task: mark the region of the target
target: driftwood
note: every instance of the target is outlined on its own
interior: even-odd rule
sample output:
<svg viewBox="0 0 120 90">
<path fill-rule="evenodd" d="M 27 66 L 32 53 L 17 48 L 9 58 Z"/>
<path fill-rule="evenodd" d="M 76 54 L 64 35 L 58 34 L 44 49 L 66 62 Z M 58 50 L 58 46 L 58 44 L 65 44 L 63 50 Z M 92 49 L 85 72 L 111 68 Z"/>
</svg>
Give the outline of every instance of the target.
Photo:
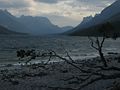
<svg viewBox="0 0 120 90">
<path fill-rule="evenodd" d="M 79 88 L 75 89 L 72 89 L 71 87 L 71 90 L 79 90 L 95 82 L 102 80 L 115 79 L 120 78 L 120 68 L 115 66 L 108 66 L 108 67 L 101 65 L 101 66 L 96 64 L 94 65 L 89 65 L 92 64 L 93 60 L 90 64 L 88 61 L 86 65 L 86 61 L 85 63 L 76 63 L 72 58 L 66 50 L 66 53 L 68 58 L 63 57 L 58 54 L 54 51 L 50 50 L 52 51 L 48 51 L 47 53 L 42 53 L 41 55 L 37 55 L 34 57 L 49 57 L 47 62 L 43 64 L 46 65 L 49 63 L 50 60 L 51 62 L 51 58 L 58 58 L 62 60 L 68 64 L 79 70 L 80 74 L 78 78 L 78 76 L 76 77 L 75 76 L 67 80 L 63 80 L 66 81 L 68 81 L 74 78 L 75 78 L 78 80 L 79 84 Z M 104 37 L 101 43 L 102 44 L 99 44 L 101 48 L 102 48 L 104 40 Z M 31 57 L 31 59 L 27 61 L 27 63 L 31 61 L 32 59 Z M 94 47 L 93 43 L 91 42 L 93 47 Z M 112 72 L 111 74 L 107 74 L 110 72 Z M 58 88 L 63 88 L 61 87 L 55 87 Z M 67 87 L 66 90 L 68 90 Z M 95 48 L 98 49 L 100 48 Z M 69 89 L 70 90 L 70 87 Z"/>
</svg>

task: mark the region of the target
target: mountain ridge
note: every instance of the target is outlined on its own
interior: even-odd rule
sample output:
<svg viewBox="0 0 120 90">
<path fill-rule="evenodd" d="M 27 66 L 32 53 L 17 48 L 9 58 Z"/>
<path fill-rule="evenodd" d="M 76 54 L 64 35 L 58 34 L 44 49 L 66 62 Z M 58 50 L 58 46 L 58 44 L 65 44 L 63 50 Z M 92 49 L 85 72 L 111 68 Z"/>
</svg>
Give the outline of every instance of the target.
<svg viewBox="0 0 120 90">
<path fill-rule="evenodd" d="M 24 33 L 28 33 L 34 35 L 39 35 L 52 34 L 61 33 L 67 31 L 67 30 L 64 29 L 66 28 L 60 28 L 59 26 L 52 24 L 50 20 L 48 18 L 39 16 L 25 16 L 23 15 L 19 17 L 16 17 L 14 16 L 6 10 L 0 10 L 0 25 L 1 25 L 13 31 Z"/>
<path fill-rule="evenodd" d="M 76 27 L 72 30 L 71 31 L 70 33 L 68 30 L 68 34 L 73 35 L 82 35 L 83 31 L 85 33 L 83 34 L 84 36 L 86 31 L 86 37 L 88 33 L 89 33 L 89 36 L 91 32 L 90 31 L 96 30 L 97 25 L 99 27 L 103 24 L 107 22 L 109 22 L 116 28 L 116 31 L 119 31 L 117 29 L 119 29 L 120 27 L 119 28 L 120 25 L 116 24 L 117 20 L 119 23 L 120 17 L 119 19 L 120 15 L 119 17 L 120 13 L 120 1 L 119 0 L 115 2 L 103 10 L 100 14 L 96 14 L 96 16 L 94 17 L 89 21 L 82 26 L 81 24 Z M 109 13 L 112 12 L 111 14 Z M 113 13 L 112 11 L 113 9 Z M 115 18 L 116 16 L 116 20 Z M 87 32 L 88 30 L 89 32 Z"/>
<path fill-rule="evenodd" d="M 0 35 L 27 35 L 24 33 L 20 33 L 9 30 L 1 25 L 0 26 Z"/>
</svg>

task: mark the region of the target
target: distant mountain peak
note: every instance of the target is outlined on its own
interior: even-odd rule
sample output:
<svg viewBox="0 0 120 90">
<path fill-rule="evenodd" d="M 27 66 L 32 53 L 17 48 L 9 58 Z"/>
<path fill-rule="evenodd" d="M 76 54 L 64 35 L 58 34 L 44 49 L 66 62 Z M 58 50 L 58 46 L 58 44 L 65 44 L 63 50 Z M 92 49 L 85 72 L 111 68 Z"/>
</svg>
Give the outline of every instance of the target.
<svg viewBox="0 0 120 90">
<path fill-rule="evenodd" d="M 29 29 L 31 33 L 35 34 L 35 35 L 50 34 L 59 33 L 63 32 L 63 29 L 59 27 L 56 25 L 52 24 L 48 18 L 39 16 L 25 16 L 23 15 L 17 19 L 25 25 L 28 26 Z"/>
<path fill-rule="evenodd" d="M 87 32 L 87 34 L 90 33 L 89 34 L 93 32 L 89 32 L 87 31 L 90 31 L 91 28 L 91 31 L 93 31 L 96 29 L 94 28 L 99 28 L 101 24 L 103 24 L 107 22 L 109 22 L 113 24 L 116 30 L 120 29 L 119 25 L 120 21 L 120 0 L 118 0 L 116 1 L 112 4 L 104 9 L 101 13 L 97 14 L 93 17 L 89 17 L 92 19 L 87 18 L 90 16 L 83 18 L 83 20 L 81 24 L 80 24 L 75 28 L 71 31 L 70 32 L 73 36 L 75 34 L 79 35 L 83 34 L 84 31 L 84 36 Z"/>
<path fill-rule="evenodd" d="M 18 18 L 23 20 L 25 20 L 23 19 L 35 22 L 40 22 L 46 24 L 44 23 L 49 24 L 51 24 L 50 20 L 48 18 L 39 16 L 29 16 L 22 15 L 22 16 Z"/>
<path fill-rule="evenodd" d="M 115 1 L 113 4 L 112 4 L 104 9 L 101 13 L 101 15 L 107 16 L 111 17 L 111 16 L 120 12 L 120 0 Z"/>
<path fill-rule="evenodd" d="M 93 17 L 91 14 L 90 16 L 84 17 L 82 22 L 80 24 L 82 25 L 90 21 Z"/>
<path fill-rule="evenodd" d="M 13 16 L 10 12 L 9 13 L 7 9 L 3 10 L 4 9 L 0 9 L 0 14 L 6 15 Z"/>
<path fill-rule="evenodd" d="M 52 34 L 61 33 L 65 31 L 66 30 L 71 29 L 68 27 L 64 28 L 60 28 L 59 26 L 52 24 L 50 20 L 48 18 L 39 16 L 25 16 L 23 15 L 19 17 L 16 17 L 10 13 L 6 10 L 0 10 L 0 25 L 1 25 L 9 29 L 17 32 L 28 33 L 36 35 Z"/>
<path fill-rule="evenodd" d="M 1 25 L 11 30 L 18 32 L 23 32 L 28 33 L 24 31 L 27 29 L 26 28 L 22 23 L 18 22 L 16 17 L 11 14 L 11 13 L 6 10 L 4 10 L 0 9 L 0 25 Z"/>
</svg>

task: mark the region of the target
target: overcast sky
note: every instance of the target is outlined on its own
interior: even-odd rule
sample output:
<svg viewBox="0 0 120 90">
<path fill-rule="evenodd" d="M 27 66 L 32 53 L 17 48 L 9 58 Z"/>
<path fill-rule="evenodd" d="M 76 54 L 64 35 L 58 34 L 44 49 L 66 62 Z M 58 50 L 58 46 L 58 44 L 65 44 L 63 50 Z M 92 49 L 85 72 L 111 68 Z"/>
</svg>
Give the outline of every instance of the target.
<svg viewBox="0 0 120 90">
<path fill-rule="evenodd" d="M 0 8 L 3 9 L 8 9 L 12 14 L 17 16 L 24 15 L 40 16 L 44 16 L 49 18 L 52 22 L 53 23 L 57 25 L 62 26 L 70 25 L 75 26 L 79 24 L 83 18 L 83 17 L 93 15 L 96 13 L 98 13 L 106 7 L 110 5 L 112 3 L 116 1 L 117 0 L 0 0 Z"/>
</svg>

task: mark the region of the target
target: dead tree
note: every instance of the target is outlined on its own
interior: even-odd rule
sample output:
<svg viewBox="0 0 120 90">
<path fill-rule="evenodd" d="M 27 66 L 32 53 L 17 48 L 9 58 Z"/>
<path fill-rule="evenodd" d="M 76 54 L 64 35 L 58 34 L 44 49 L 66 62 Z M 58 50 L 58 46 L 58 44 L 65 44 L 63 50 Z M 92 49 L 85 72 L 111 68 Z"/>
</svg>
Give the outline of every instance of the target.
<svg viewBox="0 0 120 90">
<path fill-rule="evenodd" d="M 118 35 L 116 33 L 114 30 L 114 28 L 110 22 L 107 22 L 103 24 L 99 27 L 98 27 L 97 31 L 98 29 L 98 36 L 93 39 L 94 38 L 88 37 L 90 41 L 92 47 L 98 51 L 102 62 L 103 62 L 104 66 L 107 67 L 108 66 L 106 61 L 102 50 L 103 46 L 104 43 L 107 38 L 111 38 L 116 39 Z"/>
<path fill-rule="evenodd" d="M 38 54 L 40 55 L 35 54 L 37 58 L 38 57 L 49 57 L 48 61 L 43 65 L 49 64 L 48 63 L 51 59 L 52 58 L 58 58 L 62 60 L 73 67 L 74 68 L 80 72 L 80 75 L 79 76 L 74 75 L 74 78 L 72 75 L 72 79 L 70 76 L 70 79 L 64 79 L 65 82 L 70 82 L 68 81 L 75 78 L 78 81 L 79 85 L 79 87 L 75 89 L 73 88 L 68 88 L 71 90 L 80 90 L 85 87 L 93 83 L 98 81 L 103 80 L 115 79 L 120 78 L 120 68 L 116 66 L 112 66 L 110 65 L 107 67 L 103 67 L 102 65 L 98 65 L 98 64 L 95 65 L 91 64 L 95 62 L 89 61 L 86 63 L 87 62 L 83 62 L 76 64 L 78 63 L 74 63 L 77 62 L 73 60 L 67 51 L 66 52 L 66 53 L 68 57 L 68 58 L 62 56 L 58 54 L 54 51 L 50 50 L 52 51 L 49 51 L 44 53 Z M 101 43 L 98 44 L 101 46 L 101 48 L 104 42 L 104 38 Z M 64 87 L 50 87 L 53 88 L 62 88 Z M 63 90 L 67 90 L 67 88 L 63 88 L 65 89 Z M 31 60 L 27 61 L 30 62 L 30 61 Z M 34 54 L 29 54 L 32 55 Z M 30 59 L 33 60 L 35 59 Z M 98 43 L 98 41 L 96 42 Z"/>
<path fill-rule="evenodd" d="M 54 51 L 50 51 L 53 57 L 56 57 L 60 59 L 65 61 L 67 63 L 80 71 L 80 73 L 79 77 L 72 77 L 75 78 L 78 80 L 79 84 L 79 88 L 73 90 L 80 90 L 85 87 L 93 83 L 98 81 L 103 80 L 115 79 L 120 78 L 120 68 L 115 66 L 104 67 L 100 65 L 84 65 L 84 67 L 81 66 L 85 63 L 78 64 L 71 62 L 74 60 L 68 60 L 73 58 L 70 57 L 70 54 L 69 56 L 70 58 L 66 58 L 61 56 Z M 94 63 L 92 62 L 88 63 L 90 64 Z M 110 75 L 109 72 L 112 72 Z"/>
<path fill-rule="evenodd" d="M 103 51 L 102 52 L 103 44 L 104 44 L 106 37 L 101 37 L 100 39 L 98 37 L 95 37 L 95 40 L 92 38 L 91 37 L 88 37 L 90 41 L 91 45 L 95 49 L 96 49 L 99 53 L 101 60 L 106 68 L 108 66 L 104 56 L 104 58 Z M 101 38 L 102 38 L 102 39 Z M 101 39 L 101 40 L 100 40 Z"/>
</svg>

